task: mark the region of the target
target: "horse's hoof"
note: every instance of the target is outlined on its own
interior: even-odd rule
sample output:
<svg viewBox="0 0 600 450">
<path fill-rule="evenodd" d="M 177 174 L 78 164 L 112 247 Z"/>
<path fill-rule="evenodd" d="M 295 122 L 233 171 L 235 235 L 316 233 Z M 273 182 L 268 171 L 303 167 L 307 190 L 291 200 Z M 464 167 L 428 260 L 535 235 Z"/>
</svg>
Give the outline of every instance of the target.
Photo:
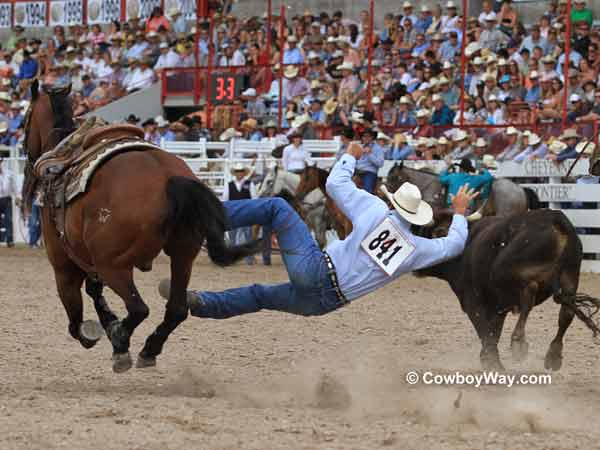
<svg viewBox="0 0 600 450">
<path fill-rule="evenodd" d="M 560 355 L 552 354 L 548 353 L 545 358 L 544 365 L 545 369 L 548 370 L 557 371 L 561 369 L 562 365 L 562 355 Z"/>
<path fill-rule="evenodd" d="M 145 357 L 139 354 L 136 363 L 136 368 L 142 368 L 155 367 L 156 365 L 156 357 Z"/>
<path fill-rule="evenodd" d="M 132 360 L 128 351 L 124 353 L 113 353 L 112 359 L 113 365 L 113 371 L 116 373 L 120 373 L 124 372 L 128 370 L 132 367 Z"/>
<path fill-rule="evenodd" d="M 529 345 L 527 341 L 523 340 L 512 340 L 511 343 L 512 359 L 516 362 L 522 362 L 527 358 Z"/>
<path fill-rule="evenodd" d="M 87 320 L 82 322 L 79 328 L 79 340 L 81 344 L 84 348 L 89 349 L 93 347 L 101 338 L 104 333 L 104 329 L 102 327 L 99 322 L 92 320 Z"/>
</svg>

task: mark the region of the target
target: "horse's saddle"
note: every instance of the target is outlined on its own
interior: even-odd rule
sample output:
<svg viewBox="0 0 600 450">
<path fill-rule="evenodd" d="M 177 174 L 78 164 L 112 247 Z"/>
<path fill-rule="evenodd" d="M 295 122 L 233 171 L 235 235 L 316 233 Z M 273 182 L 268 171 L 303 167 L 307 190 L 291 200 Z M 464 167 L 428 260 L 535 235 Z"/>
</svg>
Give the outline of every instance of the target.
<svg viewBox="0 0 600 450">
<path fill-rule="evenodd" d="M 34 173 L 42 182 L 44 203 L 52 202 L 52 207 L 61 208 L 78 195 L 85 192 L 88 184 L 97 168 L 105 161 L 120 153 L 133 150 L 138 151 L 151 149 L 155 150 L 160 148 L 143 140 L 144 134 L 142 129 L 132 125 L 124 124 L 109 125 L 101 119 L 93 117 L 84 122 L 81 127 L 61 141 L 53 150 L 44 154 L 39 158 L 34 167 Z"/>
</svg>

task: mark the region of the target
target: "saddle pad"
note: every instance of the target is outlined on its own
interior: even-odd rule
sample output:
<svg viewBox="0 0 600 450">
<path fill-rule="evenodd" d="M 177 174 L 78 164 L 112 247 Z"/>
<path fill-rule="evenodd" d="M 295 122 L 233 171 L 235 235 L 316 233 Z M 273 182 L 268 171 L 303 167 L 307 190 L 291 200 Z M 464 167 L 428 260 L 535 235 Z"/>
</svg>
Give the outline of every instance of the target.
<svg viewBox="0 0 600 450">
<path fill-rule="evenodd" d="M 144 139 L 144 130 L 132 124 L 117 124 L 115 125 L 106 125 L 95 128 L 87 132 L 82 143 L 82 147 L 84 151 L 103 141 L 113 140 L 119 138 L 135 138 Z"/>
</svg>

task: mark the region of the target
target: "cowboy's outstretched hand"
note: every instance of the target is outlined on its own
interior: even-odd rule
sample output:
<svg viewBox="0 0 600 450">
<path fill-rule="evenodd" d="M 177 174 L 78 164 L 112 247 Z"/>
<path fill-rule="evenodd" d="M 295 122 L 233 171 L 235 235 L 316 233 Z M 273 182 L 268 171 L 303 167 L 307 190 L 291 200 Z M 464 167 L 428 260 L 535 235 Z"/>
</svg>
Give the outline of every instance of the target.
<svg viewBox="0 0 600 450">
<path fill-rule="evenodd" d="M 452 196 L 452 204 L 455 214 L 465 215 L 471 201 L 476 198 L 480 194 L 473 189 L 469 189 L 469 187 L 466 183 L 465 185 L 461 186 L 459 190 L 456 195 Z"/>
</svg>

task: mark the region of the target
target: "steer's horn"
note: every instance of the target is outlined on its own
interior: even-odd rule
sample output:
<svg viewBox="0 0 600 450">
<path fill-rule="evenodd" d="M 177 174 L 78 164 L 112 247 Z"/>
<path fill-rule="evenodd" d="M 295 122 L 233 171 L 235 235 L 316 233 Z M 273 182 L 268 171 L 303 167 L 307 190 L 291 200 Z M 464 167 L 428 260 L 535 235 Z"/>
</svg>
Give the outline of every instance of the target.
<svg viewBox="0 0 600 450">
<path fill-rule="evenodd" d="M 465 218 L 469 222 L 475 222 L 483 218 L 483 213 L 482 213 L 487 203 L 487 199 L 486 199 L 479 209 Z"/>
</svg>

